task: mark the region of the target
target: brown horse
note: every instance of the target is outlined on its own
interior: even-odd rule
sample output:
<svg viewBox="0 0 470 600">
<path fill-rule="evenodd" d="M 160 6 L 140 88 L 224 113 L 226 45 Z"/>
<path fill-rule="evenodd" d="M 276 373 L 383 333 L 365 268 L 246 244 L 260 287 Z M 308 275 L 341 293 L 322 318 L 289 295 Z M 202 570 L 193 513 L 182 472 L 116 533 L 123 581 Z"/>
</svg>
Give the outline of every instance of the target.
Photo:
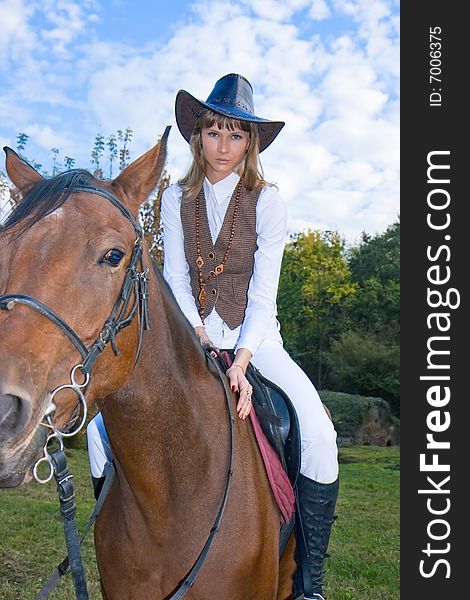
<svg viewBox="0 0 470 600">
<path fill-rule="evenodd" d="M 223 383 L 146 250 L 136 263 L 138 280 L 148 268 L 148 307 L 151 329 L 143 335 L 140 356 L 134 368 L 141 334 L 142 310 L 135 311 L 140 289 L 131 287 L 130 301 L 121 308 L 121 321 L 128 321 L 111 335 L 103 335 L 103 327 L 115 305 L 134 252 L 139 207 L 158 182 L 165 160 L 167 131 L 157 145 L 135 161 L 111 182 L 97 181 L 84 171 L 68 171 L 47 181 L 8 148 L 6 166 L 10 178 L 24 198 L 0 232 L 0 308 L 0 487 L 18 486 L 31 480 L 31 467 L 40 457 L 48 429 L 41 424 L 47 410 L 52 416 L 50 422 L 56 429 L 67 424 L 77 404 L 77 394 L 69 387 L 56 394 L 51 406 L 51 392 L 69 381 L 71 369 L 83 361 L 83 352 L 102 343 L 89 368 L 90 379 L 86 392 L 86 402 L 98 401 L 111 439 L 117 474 L 95 526 L 95 541 L 103 599 L 161 600 L 171 595 L 185 577 L 203 548 L 222 502 L 229 465 L 230 426 Z M 217 536 L 199 575 L 186 597 L 190 599 L 258 600 L 291 599 L 294 541 L 292 537 L 279 563 L 279 537 L 280 515 L 271 493 L 249 421 L 242 421 L 235 414 L 233 472 L 226 506 Z M 230 391 L 230 399 L 235 407 L 236 399 Z"/>
</svg>

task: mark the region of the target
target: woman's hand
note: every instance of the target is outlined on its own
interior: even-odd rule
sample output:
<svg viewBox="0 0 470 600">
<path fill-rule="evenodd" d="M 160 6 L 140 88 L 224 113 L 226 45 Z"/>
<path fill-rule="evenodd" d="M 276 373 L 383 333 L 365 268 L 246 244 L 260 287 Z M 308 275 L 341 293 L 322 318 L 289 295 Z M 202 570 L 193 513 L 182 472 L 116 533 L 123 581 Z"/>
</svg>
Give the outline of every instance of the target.
<svg viewBox="0 0 470 600">
<path fill-rule="evenodd" d="M 199 339 L 200 343 L 203 347 L 215 348 L 215 346 L 210 339 L 204 327 L 202 326 L 198 326 L 194 328 L 197 335 Z M 210 353 L 213 358 L 217 358 L 217 354 L 216 352 L 212 350 Z"/>
<path fill-rule="evenodd" d="M 237 405 L 237 412 L 239 417 L 243 420 L 247 418 L 251 410 L 252 406 L 251 393 L 252 395 L 252 387 L 247 380 L 243 369 L 241 366 L 234 363 L 226 372 L 227 377 L 229 378 L 231 390 L 234 392 L 239 392 L 239 399 Z"/>
<path fill-rule="evenodd" d="M 234 392 L 239 392 L 239 400 L 237 406 L 237 412 L 240 418 L 244 421 L 248 416 L 252 408 L 252 402 L 251 398 L 252 392 L 252 388 L 245 375 L 246 368 L 251 357 L 251 352 L 244 348 L 242 348 L 237 351 L 235 359 L 231 367 L 227 369 L 226 374 L 229 379 L 231 390 Z"/>
</svg>

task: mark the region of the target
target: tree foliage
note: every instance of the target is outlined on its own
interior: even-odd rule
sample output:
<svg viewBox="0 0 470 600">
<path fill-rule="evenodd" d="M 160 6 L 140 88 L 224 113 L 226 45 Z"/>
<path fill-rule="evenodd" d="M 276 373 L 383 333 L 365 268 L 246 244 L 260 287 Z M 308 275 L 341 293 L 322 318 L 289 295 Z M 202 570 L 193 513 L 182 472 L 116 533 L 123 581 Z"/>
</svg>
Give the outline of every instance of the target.
<svg viewBox="0 0 470 600">
<path fill-rule="evenodd" d="M 350 393 L 383 398 L 388 401 L 394 413 L 399 415 L 399 346 L 394 344 L 388 344 L 378 337 L 369 333 L 358 331 L 344 331 L 338 339 L 334 340 L 328 353 L 329 371 L 329 381 L 332 389 L 344 390 Z"/>
<path fill-rule="evenodd" d="M 170 183 L 170 175 L 165 171 L 156 190 L 141 207 L 140 216 L 140 220 L 144 230 L 144 234 L 151 254 L 160 268 L 163 266 L 163 233 L 160 216 L 161 208 L 161 200 L 163 192 Z"/>
<path fill-rule="evenodd" d="M 348 254 L 348 260 L 352 278 L 359 286 L 358 294 L 351 300 L 348 309 L 356 328 L 372 333 L 391 343 L 399 344 L 400 302 L 400 288 L 399 284 L 400 270 L 400 223 L 398 221 L 388 227 L 385 232 L 373 237 L 363 233 L 361 244 L 356 247 L 351 248 Z"/>
<path fill-rule="evenodd" d="M 389 281 L 398 281 L 400 276 L 400 220 L 388 226 L 384 233 L 374 236 L 368 234 L 363 231 L 361 243 L 357 246 L 351 248 L 348 253 L 348 261 L 352 277 L 355 282 L 362 283 L 367 279 L 374 278 L 383 284 Z"/>
<path fill-rule="evenodd" d="M 399 414 L 399 221 L 386 229 L 385 233 L 375 236 L 363 235 L 359 246 L 347 249 L 337 232 L 310 231 L 293 236 L 286 246 L 282 267 L 278 297 L 279 317 L 283 337 L 286 347 L 311 377 L 318 388 L 382 397 L 389 402 L 395 414 Z"/>
<path fill-rule="evenodd" d="M 286 246 L 282 264 L 278 298 L 279 312 L 283 335 L 286 345 L 316 382 L 317 386 L 322 387 L 325 366 L 324 353 L 328 347 L 330 339 L 339 334 L 342 317 L 342 308 L 346 298 L 356 293 L 356 287 L 352 281 L 348 266 L 344 254 L 344 241 L 337 232 L 327 231 L 323 232 L 310 230 L 306 233 L 300 233 L 293 236 Z"/>
</svg>

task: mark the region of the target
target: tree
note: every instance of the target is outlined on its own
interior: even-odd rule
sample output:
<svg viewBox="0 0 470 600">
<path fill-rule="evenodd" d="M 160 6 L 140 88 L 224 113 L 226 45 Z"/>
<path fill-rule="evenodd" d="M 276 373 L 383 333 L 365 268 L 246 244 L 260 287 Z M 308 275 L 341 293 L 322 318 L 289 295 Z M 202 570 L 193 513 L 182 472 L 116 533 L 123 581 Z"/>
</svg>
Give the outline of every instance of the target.
<svg viewBox="0 0 470 600">
<path fill-rule="evenodd" d="M 18 134 L 17 139 L 17 149 L 20 154 L 22 152 L 21 151 L 25 149 L 28 139 L 29 141 L 29 136 L 25 133 L 23 132 Z"/>
<path fill-rule="evenodd" d="M 399 358 L 399 346 L 395 344 L 386 344 L 371 333 L 354 331 L 347 331 L 342 333 L 338 339 L 333 341 L 326 358 L 330 366 L 329 379 L 333 388 L 350 393 L 368 396 L 380 397 L 389 402 L 393 413 L 399 416 Z"/>
<path fill-rule="evenodd" d="M 4 176 L 2 171 L 0 171 L 0 226 L 11 211 L 12 207 L 13 207 L 10 189 L 7 179 Z"/>
<path fill-rule="evenodd" d="M 340 333 L 343 320 L 343 306 L 346 299 L 356 293 L 356 286 L 351 280 L 351 276 L 344 252 L 345 243 L 338 233 L 333 231 L 310 231 L 294 235 L 286 246 L 282 264 L 278 298 L 279 317 L 286 346 L 312 377 L 317 387 L 321 388 L 325 374 L 324 370 L 327 365 L 324 354 L 332 338 Z"/>
<path fill-rule="evenodd" d="M 358 286 L 358 293 L 349 301 L 348 308 L 354 329 L 359 329 L 373 333 L 385 342 L 399 344 L 400 303 L 400 223 L 396 222 L 388 227 L 384 233 L 372 237 L 364 233 L 360 245 L 351 249 L 348 256 L 348 262 L 351 273 L 352 279 Z"/>
<path fill-rule="evenodd" d="M 111 180 L 113 176 L 113 165 L 114 161 L 118 158 L 118 149 L 116 141 L 116 136 L 113 134 L 111 134 L 108 139 L 107 144 L 109 155 L 108 153 L 109 168 L 109 172 L 108 176 Z"/>
<path fill-rule="evenodd" d="M 329 384 L 334 388 L 351 393 L 380 396 L 389 402 L 394 413 L 399 415 L 400 389 L 399 385 L 400 359 L 399 349 L 400 337 L 400 225 L 399 221 L 388 227 L 384 233 L 374 236 L 363 233 L 359 246 L 351 248 L 347 254 L 352 280 L 357 286 L 355 294 L 347 297 L 344 308 L 348 318 L 344 321 L 345 329 L 332 343 L 327 358 L 329 369 Z"/>
<path fill-rule="evenodd" d="M 75 164 L 75 159 L 71 157 L 65 156 L 64 159 L 64 165 L 65 169 L 69 170 L 74 168 Z"/>
<path fill-rule="evenodd" d="M 36 170 L 40 171 L 43 166 L 35 161 L 28 160 L 22 153 L 25 148 L 30 136 L 23 132 L 17 135 L 17 151 L 19 155 L 33 166 Z"/>
<path fill-rule="evenodd" d="M 129 163 L 130 155 L 127 145 L 132 139 L 133 133 L 129 127 L 124 130 L 117 130 L 118 140 L 123 144 L 119 151 L 119 167 L 121 172 Z"/>
<path fill-rule="evenodd" d="M 357 287 L 357 293 L 347 301 L 346 306 L 348 314 L 348 324 L 356 330 L 372 333 L 379 338 L 383 339 L 384 343 L 398 343 L 400 331 L 400 286 L 399 281 L 390 280 L 382 284 L 376 277 L 371 277 Z"/>
<path fill-rule="evenodd" d="M 140 219 L 144 232 L 145 237 L 151 254 L 160 268 L 163 266 L 163 232 L 160 219 L 161 205 L 161 200 L 163 192 L 170 183 L 170 177 L 165 170 L 156 190 L 141 207 L 140 212 Z"/>
<path fill-rule="evenodd" d="M 51 149 L 51 152 L 53 156 L 52 163 L 52 176 L 58 175 L 59 171 L 59 162 L 58 164 L 59 149 L 55 147 Z"/>
<path fill-rule="evenodd" d="M 104 136 L 100 133 L 98 133 L 95 138 L 94 146 L 91 155 L 91 160 L 95 167 L 93 172 L 93 176 L 99 179 L 103 179 L 104 177 L 103 169 L 101 167 L 100 160 L 103 154 L 105 146 Z"/>
<path fill-rule="evenodd" d="M 373 236 L 363 232 L 361 243 L 357 246 L 351 248 L 348 254 L 348 263 L 354 281 L 361 283 L 370 278 L 375 278 L 382 283 L 392 280 L 397 282 L 400 277 L 400 222 L 398 221 L 389 226 L 384 233 Z"/>
</svg>

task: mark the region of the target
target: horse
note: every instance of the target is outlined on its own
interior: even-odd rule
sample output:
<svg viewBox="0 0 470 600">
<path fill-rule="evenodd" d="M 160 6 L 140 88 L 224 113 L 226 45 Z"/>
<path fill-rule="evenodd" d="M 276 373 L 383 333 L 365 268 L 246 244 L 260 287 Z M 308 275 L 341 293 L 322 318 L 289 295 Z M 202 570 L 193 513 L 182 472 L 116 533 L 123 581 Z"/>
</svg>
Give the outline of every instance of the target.
<svg viewBox="0 0 470 600">
<path fill-rule="evenodd" d="M 117 472 L 95 524 L 95 546 L 102 595 L 105 600 L 166 599 L 177 589 L 203 549 L 227 491 L 225 508 L 210 550 L 198 576 L 186 595 L 189 600 L 205 600 L 216 597 L 233 600 L 291 600 L 295 542 L 292 534 L 280 559 L 279 554 L 280 513 L 272 494 L 249 421 L 230 416 L 226 398 L 235 406 L 236 398 L 196 336 L 150 255 L 138 223 L 139 208 L 158 184 L 165 162 L 168 127 L 156 145 L 131 163 L 114 180 L 98 180 L 85 170 L 70 170 L 46 180 L 11 149 L 6 148 L 6 171 L 23 198 L 0 231 L 0 488 L 26 485 L 32 478 L 32 467 L 40 458 L 49 433 L 62 429 L 77 417 L 77 408 L 95 402 L 102 412 L 111 442 Z"/>
</svg>

